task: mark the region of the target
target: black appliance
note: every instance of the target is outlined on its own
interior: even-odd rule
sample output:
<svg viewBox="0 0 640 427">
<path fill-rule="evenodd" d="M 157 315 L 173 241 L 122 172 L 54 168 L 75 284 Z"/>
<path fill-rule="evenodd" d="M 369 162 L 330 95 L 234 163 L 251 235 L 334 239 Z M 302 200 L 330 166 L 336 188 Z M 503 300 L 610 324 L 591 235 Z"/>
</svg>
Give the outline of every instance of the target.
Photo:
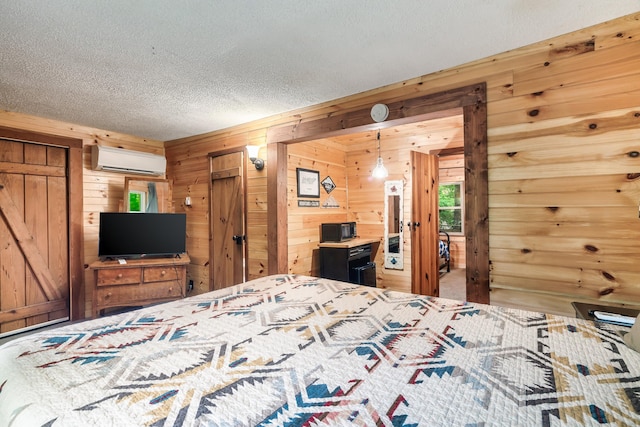
<svg viewBox="0 0 640 427">
<path fill-rule="evenodd" d="M 342 223 L 325 223 L 321 224 L 321 235 L 320 242 L 339 242 L 352 239 L 356 237 L 356 222 L 344 222 Z"/>
<path fill-rule="evenodd" d="M 186 252 L 186 213 L 144 213 L 100 212 L 98 256 L 102 259 L 109 258 L 136 258 L 170 256 L 175 256 Z"/>
<path fill-rule="evenodd" d="M 371 261 L 372 248 L 371 244 L 365 244 L 348 248 L 332 247 L 320 247 L 320 261 L 321 259 L 320 271 L 321 277 L 369 286 L 376 287 L 376 263 Z"/>
</svg>

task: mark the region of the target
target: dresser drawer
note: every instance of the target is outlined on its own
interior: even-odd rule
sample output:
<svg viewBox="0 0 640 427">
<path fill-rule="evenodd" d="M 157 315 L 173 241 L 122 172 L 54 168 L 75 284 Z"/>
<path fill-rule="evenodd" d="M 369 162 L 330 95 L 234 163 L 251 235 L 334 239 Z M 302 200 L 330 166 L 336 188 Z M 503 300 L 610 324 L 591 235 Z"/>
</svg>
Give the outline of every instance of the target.
<svg viewBox="0 0 640 427">
<path fill-rule="evenodd" d="M 97 270 L 97 277 L 96 281 L 97 286 L 116 285 L 123 285 L 140 283 L 141 279 L 141 268 L 117 268 L 111 269 Z"/>
<path fill-rule="evenodd" d="M 175 282 L 156 282 L 136 285 L 107 287 L 97 288 L 96 301 L 99 307 L 103 307 L 123 305 L 132 305 L 135 303 L 142 305 L 151 301 L 156 300 L 171 299 L 181 297 L 182 293 L 181 285 Z"/>
<path fill-rule="evenodd" d="M 184 268 L 180 267 L 166 266 L 162 266 L 160 267 L 145 267 L 143 270 L 143 282 L 147 283 L 151 282 L 168 281 L 173 280 L 173 281 L 177 280 L 181 278 L 180 271 Z"/>
</svg>

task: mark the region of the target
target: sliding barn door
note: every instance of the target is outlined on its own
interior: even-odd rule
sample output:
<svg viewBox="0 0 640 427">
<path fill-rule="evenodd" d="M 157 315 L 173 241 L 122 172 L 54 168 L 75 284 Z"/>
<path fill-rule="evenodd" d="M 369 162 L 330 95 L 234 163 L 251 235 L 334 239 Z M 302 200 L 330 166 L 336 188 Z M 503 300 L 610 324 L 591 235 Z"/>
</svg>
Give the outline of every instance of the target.
<svg viewBox="0 0 640 427">
<path fill-rule="evenodd" d="M 412 219 L 410 228 L 411 238 L 412 264 L 411 262 L 412 293 L 434 296 L 439 295 L 438 240 L 439 233 L 438 206 L 438 157 L 417 152 L 412 152 Z"/>
<path fill-rule="evenodd" d="M 246 244 L 244 210 L 243 152 L 237 152 L 211 158 L 211 249 L 212 265 L 210 289 L 218 289 L 244 282 Z"/>
<path fill-rule="evenodd" d="M 69 235 L 67 191 L 67 148 L 3 140 L 0 141 L 0 334 L 48 322 L 65 319 L 69 316 Z"/>
</svg>

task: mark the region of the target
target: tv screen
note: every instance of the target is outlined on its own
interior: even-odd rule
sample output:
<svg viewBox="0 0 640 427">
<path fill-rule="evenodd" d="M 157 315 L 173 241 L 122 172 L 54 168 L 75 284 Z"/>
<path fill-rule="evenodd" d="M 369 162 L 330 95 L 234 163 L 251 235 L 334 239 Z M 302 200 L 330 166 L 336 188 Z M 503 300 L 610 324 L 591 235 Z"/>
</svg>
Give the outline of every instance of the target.
<svg viewBox="0 0 640 427">
<path fill-rule="evenodd" d="M 110 258 L 138 258 L 158 256 L 174 256 L 186 252 L 186 214 L 182 213 L 113 213 L 101 212 L 100 215 L 98 256 L 103 259 Z"/>
</svg>

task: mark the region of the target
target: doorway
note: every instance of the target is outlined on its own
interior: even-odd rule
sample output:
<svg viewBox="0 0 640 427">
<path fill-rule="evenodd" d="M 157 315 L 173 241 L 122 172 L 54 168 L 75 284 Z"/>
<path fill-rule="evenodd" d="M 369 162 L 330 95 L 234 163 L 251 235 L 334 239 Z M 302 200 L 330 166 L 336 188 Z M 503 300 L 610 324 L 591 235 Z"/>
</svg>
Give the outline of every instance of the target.
<svg viewBox="0 0 640 427">
<path fill-rule="evenodd" d="M 210 251 L 211 255 L 210 266 L 210 277 L 209 290 L 216 290 L 240 283 L 245 282 L 247 266 L 246 259 L 247 255 L 245 205 L 245 193 L 244 152 L 237 151 L 229 153 L 210 154 L 210 168 L 211 172 L 210 183 Z"/>
<path fill-rule="evenodd" d="M 462 145 L 458 150 L 442 150 L 437 152 L 439 173 L 438 206 L 439 234 L 439 296 L 446 298 L 458 300 L 466 300 L 466 287 L 464 223 L 464 156 Z M 435 154 L 432 150 L 430 153 Z"/>
<path fill-rule="evenodd" d="M 280 170 L 269 171 L 268 178 L 269 194 L 275 195 L 268 200 L 268 226 L 275 238 L 268 241 L 270 258 L 269 273 L 286 272 L 286 259 L 288 240 L 286 216 L 286 192 L 277 191 L 286 180 L 286 144 L 378 129 L 382 126 L 388 128 L 401 124 L 414 123 L 434 118 L 452 115 L 452 110 L 462 109 L 464 125 L 465 183 L 465 221 L 466 275 L 467 301 L 489 303 L 488 209 L 487 138 L 486 83 L 480 83 L 475 85 L 388 103 L 390 113 L 386 122 L 372 124 L 369 115 L 370 105 L 359 110 L 331 114 L 326 117 L 268 129 L 267 136 L 270 163 L 277 164 Z M 271 264 L 271 258 L 277 259 L 278 263 Z M 384 94 L 379 96 L 384 103 Z"/>
<path fill-rule="evenodd" d="M 75 320 L 84 317 L 84 294 L 82 284 L 82 140 L 73 139 L 0 127 L 0 268 L 3 272 L 0 282 L 0 336 L 21 332 L 70 319 Z"/>
</svg>

